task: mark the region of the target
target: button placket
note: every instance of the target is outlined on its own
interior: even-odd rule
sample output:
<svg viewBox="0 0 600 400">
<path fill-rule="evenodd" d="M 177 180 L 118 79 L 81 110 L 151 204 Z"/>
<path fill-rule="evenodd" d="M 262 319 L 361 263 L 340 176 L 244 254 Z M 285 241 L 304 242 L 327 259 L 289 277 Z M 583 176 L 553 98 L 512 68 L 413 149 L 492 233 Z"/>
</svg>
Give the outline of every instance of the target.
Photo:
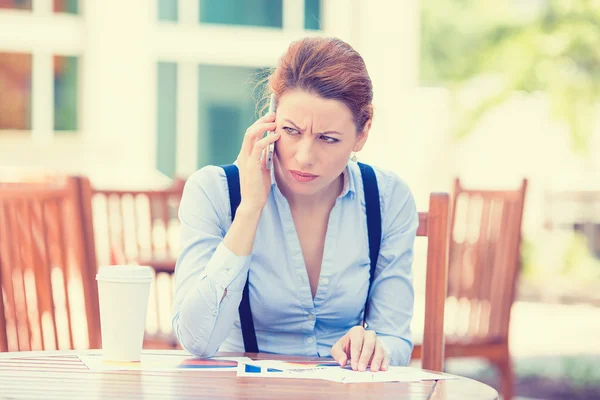
<svg viewBox="0 0 600 400">
<path fill-rule="evenodd" d="M 323 305 L 328 293 L 328 287 L 333 271 L 333 264 L 336 251 L 337 238 L 340 227 L 340 220 L 342 212 L 342 205 L 339 198 L 338 198 L 330 214 L 325 239 L 323 257 L 321 271 L 321 275 L 319 279 L 317 290 L 314 300 L 314 304 L 317 311 Z"/>
<path fill-rule="evenodd" d="M 292 264 L 301 283 L 299 289 L 300 296 L 303 310 L 311 310 L 315 307 L 307 275 L 305 263 L 297 231 L 294 223 L 289 204 L 283 195 L 276 193 L 276 205 L 280 207 L 284 238 L 290 250 Z"/>
</svg>

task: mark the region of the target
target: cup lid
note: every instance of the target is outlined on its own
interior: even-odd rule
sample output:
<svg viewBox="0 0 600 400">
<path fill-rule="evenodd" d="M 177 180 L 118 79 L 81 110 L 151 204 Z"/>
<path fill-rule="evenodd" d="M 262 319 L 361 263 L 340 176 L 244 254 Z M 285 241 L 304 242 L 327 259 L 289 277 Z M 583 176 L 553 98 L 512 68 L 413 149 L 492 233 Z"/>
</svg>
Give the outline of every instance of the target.
<svg viewBox="0 0 600 400">
<path fill-rule="evenodd" d="M 127 265 L 113 265 L 109 266 L 102 266 L 99 270 L 96 276 L 96 280 L 127 282 L 144 282 L 151 281 L 153 278 L 152 268 L 147 266 Z"/>
</svg>

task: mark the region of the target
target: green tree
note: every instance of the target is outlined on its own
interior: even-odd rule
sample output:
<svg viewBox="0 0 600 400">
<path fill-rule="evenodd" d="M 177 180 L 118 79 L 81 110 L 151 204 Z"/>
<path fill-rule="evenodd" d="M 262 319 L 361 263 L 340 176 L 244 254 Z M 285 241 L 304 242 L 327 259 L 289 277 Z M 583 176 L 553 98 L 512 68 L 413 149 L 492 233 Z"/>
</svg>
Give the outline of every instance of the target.
<svg viewBox="0 0 600 400">
<path fill-rule="evenodd" d="M 566 122 L 571 132 L 574 151 L 585 152 L 594 127 L 595 115 L 600 99 L 600 0 L 549 0 L 500 2 L 492 0 L 446 0 L 442 2 L 435 0 L 422 0 L 422 57 L 421 78 L 423 85 L 441 84 L 449 87 L 455 93 L 476 78 L 487 77 L 499 78 L 501 83 L 491 94 L 487 94 L 465 117 L 457 128 L 457 135 L 461 136 L 469 133 L 482 116 L 495 106 L 505 101 L 517 90 L 529 93 L 544 92 L 548 97 L 553 115 Z"/>
</svg>

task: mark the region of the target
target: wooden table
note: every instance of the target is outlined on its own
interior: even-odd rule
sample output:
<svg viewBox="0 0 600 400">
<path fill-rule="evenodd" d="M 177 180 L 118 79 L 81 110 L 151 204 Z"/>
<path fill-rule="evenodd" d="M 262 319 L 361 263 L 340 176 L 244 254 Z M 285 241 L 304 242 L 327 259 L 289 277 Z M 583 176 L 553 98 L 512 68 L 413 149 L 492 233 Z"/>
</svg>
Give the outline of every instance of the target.
<svg viewBox="0 0 600 400">
<path fill-rule="evenodd" d="M 276 399 L 380 399 L 384 398 L 405 399 L 443 399 L 447 400 L 498 399 L 498 393 L 489 386 L 470 379 L 459 377 L 458 379 L 407 383 L 383 383 L 345 384 L 319 380 L 256 378 L 237 378 L 234 372 L 210 372 L 188 371 L 165 372 L 149 371 L 90 371 L 77 356 L 77 351 L 46 351 L 40 352 L 0 353 L 0 399 L 25 399 L 37 398 L 50 399 L 83 398 L 87 399 L 146 398 L 167 399 L 190 398 Z M 280 356 L 264 354 L 219 353 L 225 356 L 247 356 L 257 359 L 314 360 L 306 357 Z M 166 354 L 174 350 L 149 350 L 145 352 Z M 86 354 L 99 352 L 87 350 L 79 353 Z"/>
</svg>

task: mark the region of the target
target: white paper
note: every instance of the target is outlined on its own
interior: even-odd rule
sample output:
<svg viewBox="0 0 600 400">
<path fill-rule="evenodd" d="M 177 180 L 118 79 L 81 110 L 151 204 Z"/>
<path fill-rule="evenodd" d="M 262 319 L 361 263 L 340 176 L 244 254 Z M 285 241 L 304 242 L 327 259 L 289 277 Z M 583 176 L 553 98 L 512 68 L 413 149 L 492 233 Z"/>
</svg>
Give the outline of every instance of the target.
<svg viewBox="0 0 600 400">
<path fill-rule="evenodd" d="M 140 362 L 110 362 L 104 361 L 102 354 L 82 354 L 78 355 L 79 359 L 91 370 L 99 371 L 124 370 L 151 371 L 196 371 L 200 372 L 213 371 L 236 371 L 238 362 L 252 362 L 251 358 L 243 357 L 223 357 L 197 358 L 187 354 L 161 354 L 143 353 Z"/>
<path fill-rule="evenodd" d="M 370 372 L 369 370 L 363 372 L 352 370 L 350 366 L 342 367 L 333 362 L 324 362 L 299 363 L 270 360 L 261 360 L 248 363 L 239 363 L 237 371 L 237 376 L 250 377 L 312 379 L 318 379 L 344 383 L 385 382 L 416 382 L 426 380 L 434 380 L 455 379 L 455 377 L 440 374 L 432 373 L 415 368 L 391 366 L 387 371 Z"/>
<path fill-rule="evenodd" d="M 276 369 L 267 367 L 261 367 L 257 365 L 253 365 L 255 362 L 247 364 L 240 362 L 237 369 L 237 377 L 266 378 L 264 377 L 271 378 L 304 379 L 321 379 L 320 371 L 316 371 L 309 369 L 302 371 Z"/>
</svg>

